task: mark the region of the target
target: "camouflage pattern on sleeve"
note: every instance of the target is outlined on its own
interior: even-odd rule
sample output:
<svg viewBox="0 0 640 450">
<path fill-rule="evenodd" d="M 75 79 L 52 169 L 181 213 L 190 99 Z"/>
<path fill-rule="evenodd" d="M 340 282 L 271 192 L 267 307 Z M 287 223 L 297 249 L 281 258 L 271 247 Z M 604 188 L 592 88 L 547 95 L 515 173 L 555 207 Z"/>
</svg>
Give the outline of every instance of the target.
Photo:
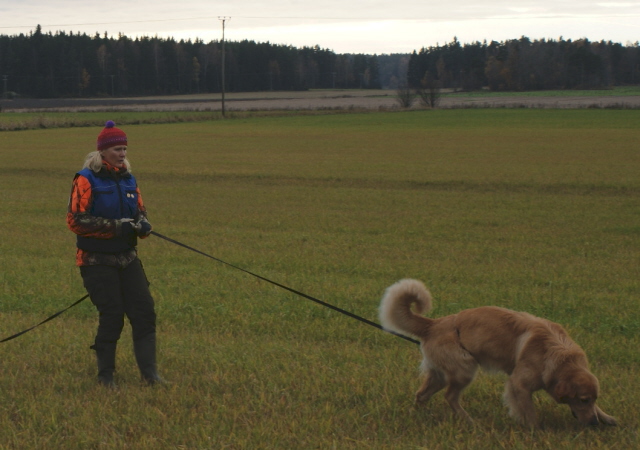
<svg viewBox="0 0 640 450">
<path fill-rule="evenodd" d="M 116 220 L 93 216 L 89 213 L 92 199 L 91 185 L 85 177 L 78 175 L 74 180 L 68 207 L 67 222 L 69 229 L 78 235 L 100 239 L 109 239 L 117 236 L 118 231 L 118 224 Z"/>
</svg>

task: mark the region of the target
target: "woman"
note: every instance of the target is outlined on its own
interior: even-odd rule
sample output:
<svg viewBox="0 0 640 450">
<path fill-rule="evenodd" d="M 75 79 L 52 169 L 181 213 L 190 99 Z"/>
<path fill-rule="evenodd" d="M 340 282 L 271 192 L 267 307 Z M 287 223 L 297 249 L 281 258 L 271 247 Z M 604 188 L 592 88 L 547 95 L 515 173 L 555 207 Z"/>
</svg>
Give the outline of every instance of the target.
<svg viewBox="0 0 640 450">
<path fill-rule="evenodd" d="M 148 289 L 149 284 L 136 251 L 137 238 L 146 238 L 152 229 L 135 179 L 130 171 L 131 167 L 127 158 L 127 135 L 109 120 L 97 139 L 97 150 L 88 155 L 82 168 L 74 178 L 67 215 L 67 225 L 77 236 L 76 263 L 80 270 L 84 285 L 99 313 L 99 324 L 94 344 L 90 347 L 96 351 L 99 383 L 108 387 L 115 387 L 113 376 L 115 369 L 116 347 L 124 326 L 124 315 L 128 317 L 132 328 L 134 353 L 143 380 L 151 385 L 161 381 L 156 368 L 156 317 L 153 299 Z"/>
</svg>

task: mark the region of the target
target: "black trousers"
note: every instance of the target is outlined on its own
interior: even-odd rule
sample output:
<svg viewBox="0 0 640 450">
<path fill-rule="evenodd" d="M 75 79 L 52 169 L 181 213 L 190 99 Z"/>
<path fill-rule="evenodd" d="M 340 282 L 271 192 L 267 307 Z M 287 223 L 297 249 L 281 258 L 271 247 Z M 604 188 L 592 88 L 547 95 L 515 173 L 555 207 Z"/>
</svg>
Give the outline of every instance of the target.
<svg viewBox="0 0 640 450">
<path fill-rule="evenodd" d="M 81 266 L 80 269 L 84 285 L 99 313 L 99 323 L 94 348 L 99 349 L 106 344 L 115 344 L 119 339 L 124 326 L 124 320 L 125 314 L 131 325 L 134 342 L 150 334 L 155 333 L 156 317 L 154 302 L 149 290 L 149 285 L 140 260 L 137 258 L 124 269 L 105 265 Z"/>
</svg>

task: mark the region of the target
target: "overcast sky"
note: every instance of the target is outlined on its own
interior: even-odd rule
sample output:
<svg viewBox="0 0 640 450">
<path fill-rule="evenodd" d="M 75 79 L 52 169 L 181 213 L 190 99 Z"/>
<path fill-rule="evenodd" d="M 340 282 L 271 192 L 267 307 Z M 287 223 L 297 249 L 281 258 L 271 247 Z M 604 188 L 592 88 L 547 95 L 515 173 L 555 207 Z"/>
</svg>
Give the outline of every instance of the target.
<svg viewBox="0 0 640 450">
<path fill-rule="evenodd" d="M 463 43 L 487 40 L 502 41 L 526 36 L 532 39 L 579 39 L 585 37 L 593 41 L 608 40 L 626 45 L 640 40 L 640 1 L 538 0 L 459 0 L 449 1 L 409 0 L 188 0 L 0 0 L 0 35 L 29 34 L 39 23 L 45 32 L 68 31 L 115 36 L 121 32 L 129 37 L 148 36 L 172 37 L 182 39 L 221 40 L 222 24 L 220 18 L 225 17 L 225 38 L 232 41 L 249 40 L 302 47 L 315 45 L 341 53 L 408 53 L 421 48 L 451 42 L 454 36 Z"/>
</svg>

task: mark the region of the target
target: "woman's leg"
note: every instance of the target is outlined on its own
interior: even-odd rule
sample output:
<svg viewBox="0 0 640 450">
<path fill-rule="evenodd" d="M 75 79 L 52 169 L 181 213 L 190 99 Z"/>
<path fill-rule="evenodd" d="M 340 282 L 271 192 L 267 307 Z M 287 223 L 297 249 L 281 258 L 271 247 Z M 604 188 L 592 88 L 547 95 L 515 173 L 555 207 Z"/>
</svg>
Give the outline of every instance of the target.
<svg viewBox="0 0 640 450">
<path fill-rule="evenodd" d="M 107 386 L 114 387 L 113 374 L 115 367 L 116 347 L 124 325 L 124 310 L 119 271 L 116 267 L 97 265 L 95 266 L 84 266 L 80 268 L 84 285 L 88 292 L 92 302 L 96 307 L 99 313 L 99 321 L 98 328 L 94 343 L 91 348 L 96 351 L 98 370 L 98 378 L 101 383 Z"/>
<path fill-rule="evenodd" d="M 133 344 L 135 357 L 143 379 L 150 384 L 162 381 L 157 372 L 156 355 L 156 335 L 155 331 L 156 317 L 154 302 L 149 290 L 149 285 L 140 260 L 136 259 L 123 270 L 122 275 L 123 296 L 125 312 L 132 326 Z"/>
</svg>

